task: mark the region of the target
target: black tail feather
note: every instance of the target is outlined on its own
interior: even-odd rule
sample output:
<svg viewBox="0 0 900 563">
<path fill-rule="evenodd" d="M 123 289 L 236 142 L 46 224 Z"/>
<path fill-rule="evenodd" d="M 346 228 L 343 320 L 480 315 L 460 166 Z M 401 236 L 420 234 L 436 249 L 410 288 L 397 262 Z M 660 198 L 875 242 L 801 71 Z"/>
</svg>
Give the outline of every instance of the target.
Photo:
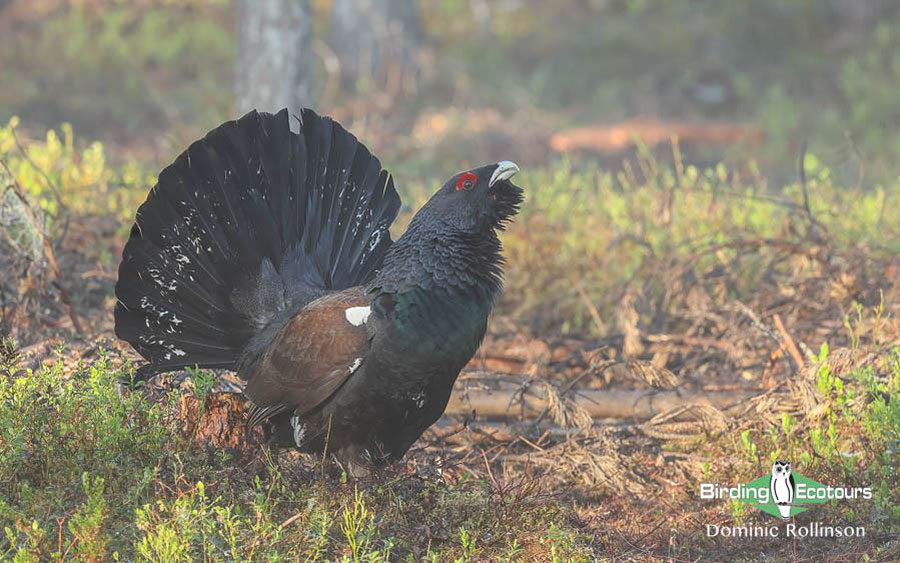
<svg viewBox="0 0 900 563">
<path fill-rule="evenodd" d="M 224 124 L 193 144 L 159 175 L 159 180 L 137 212 L 136 221 L 124 251 L 116 289 L 116 335 L 132 344 L 150 363 L 139 371 L 138 378 L 189 366 L 235 369 L 243 357 L 266 343 L 266 333 L 320 293 L 368 283 L 378 268 L 391 241 L 388 230 L 399 209 L 400 201 L 390 177 L 377 158 L 340 125 L 309 110 L 300 111 L 300 133 L 290 132 L 287 110 L 274 114 L 252 112 L 239 119 Z"/>
</svg>

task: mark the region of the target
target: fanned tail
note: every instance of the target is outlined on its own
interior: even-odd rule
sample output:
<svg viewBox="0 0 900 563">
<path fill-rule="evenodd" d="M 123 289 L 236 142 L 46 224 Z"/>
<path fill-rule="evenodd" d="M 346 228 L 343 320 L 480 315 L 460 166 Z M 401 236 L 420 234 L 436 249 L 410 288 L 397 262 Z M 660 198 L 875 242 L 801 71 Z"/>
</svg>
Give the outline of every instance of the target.
<svg viewBox="0 0 900 563">
<path fill-rule="evenodd" d="M 158 182 L 139 209 L 123 254 L 116 290 L 115 324 L 117 337 L 129 342 L 150 363 L 139 371 L 139 377 L 190 367 L 239 369 L 255 356 L 298 309 L 325 292 L 365 284 L 372 278 L 391 242 L 389 230 L 401 203 L 390 176 L 376 157 L 340 125 L 309 110 L 301 110 L 298 133 L 291 132 L 287 109 L 273 115 L 254 111 L 237 120 L 223 124 L 192 145 L 160 173 Z"/>
</svg>

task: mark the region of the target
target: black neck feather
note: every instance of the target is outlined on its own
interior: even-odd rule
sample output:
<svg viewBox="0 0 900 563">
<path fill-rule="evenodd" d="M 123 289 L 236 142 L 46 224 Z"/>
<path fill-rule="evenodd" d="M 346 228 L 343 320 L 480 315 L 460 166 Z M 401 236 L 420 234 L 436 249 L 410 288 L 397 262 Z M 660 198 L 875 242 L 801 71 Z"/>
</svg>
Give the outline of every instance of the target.
<svg viewBox="0 0 900 563">
<path fill-rule="evenodd" d="M 371 290 L 392 293 L 400 293 L 414 289 L 435 289 L 485 298 L 490 305 L 502 289 L 502 265 L 501 244 L 493 228 L 480 232 L 467 232 L 453 229 L 445 225 L 434 225 L 414 220 L 405 234 L 389 248 L 382 267 L 371 286 Z"/>
</svg>

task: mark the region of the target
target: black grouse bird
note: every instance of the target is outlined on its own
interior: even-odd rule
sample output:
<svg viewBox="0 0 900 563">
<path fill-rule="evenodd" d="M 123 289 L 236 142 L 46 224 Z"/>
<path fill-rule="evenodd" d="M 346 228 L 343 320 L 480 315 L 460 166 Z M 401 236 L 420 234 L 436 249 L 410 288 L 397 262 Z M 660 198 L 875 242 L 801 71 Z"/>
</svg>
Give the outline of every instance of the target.
<svg viewBox="0 0 900 563">
<path fill-rule="evenodd" d="M 291 131 L 287 109 L 273 115 L 255 111 L 218 127 L 186 150 L 159 175 L 158 182 L 139 209 L 123 254 L 116 290 L 115 332 L 150 362 L 138 371 L 138 379 L 191 366 L 234 370 L 247 382 L 244 393 L 254 405 L 251 423 L 271 420 L 277 439 L 305 451 L 332 454 L 342 464 L 364 471 L 399 459 L 446 408 L 454 381 L 484 338 L 488 315 L 501 288 L 501 246 L 497 233 L 517 212 L 523 192 L 508 180 L 519 168 L 508 160 L 460 173 L 449 179 L 416 215 L 403 236 L 393 243 L 388 230 L 400 207 L 400 198 L 379 160 L 339 124 L 304 108 L 298 117 L 299 134 Z"/>
</svg>

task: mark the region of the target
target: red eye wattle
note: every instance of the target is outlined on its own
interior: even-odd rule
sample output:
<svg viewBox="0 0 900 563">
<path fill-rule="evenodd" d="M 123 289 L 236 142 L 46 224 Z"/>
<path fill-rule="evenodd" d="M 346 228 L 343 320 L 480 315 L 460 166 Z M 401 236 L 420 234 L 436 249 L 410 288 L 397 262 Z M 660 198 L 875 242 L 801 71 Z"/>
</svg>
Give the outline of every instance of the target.
<svg viewBox="0 0 900 563">
<path fill-rule="evenodd" d="M 477 181 L 477 177 L 475 174 L 468 172 L 469 173 L 462 174 L 457 180 L 455 187 L 456 191 L 464 190 L 468 190 L 472 189 Z"/>
</svg>

